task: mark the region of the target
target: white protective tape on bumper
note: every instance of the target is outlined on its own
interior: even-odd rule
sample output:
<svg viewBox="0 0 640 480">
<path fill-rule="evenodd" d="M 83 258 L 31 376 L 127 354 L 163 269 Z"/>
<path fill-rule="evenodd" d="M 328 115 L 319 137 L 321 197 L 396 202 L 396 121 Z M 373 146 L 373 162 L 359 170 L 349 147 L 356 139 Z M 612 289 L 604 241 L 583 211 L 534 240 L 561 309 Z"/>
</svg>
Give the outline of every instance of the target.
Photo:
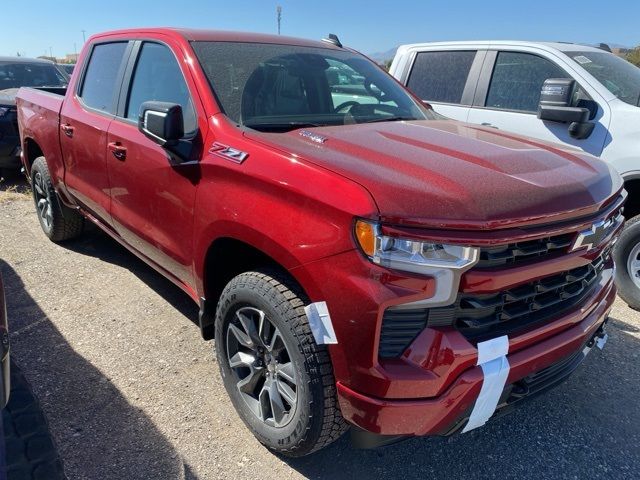
<svg viewBox="0 0 640 480">
<path fill-rule="evenodd" d="M 483 382 L 480 393 L 472 411 L 468 422 L 461 432 L 467 432 L 476 428 L 484 425 L 494 413 L 503 390 L 510 370 L 510 366 L 507 357 L 509 344 L 507 335 L 483 342 L 477 343 L 478 353 L 478 360 L 477 365 L 481 366 L 483 373 Z"/>
<path fill-rule="evenodd" d="M 305 307 L 305 312 L 308 318 L 312 333 L 317 344 L 337 344 L 338 342 L 333 327 L 326 302 L 315 302 Z"/>
</svg>

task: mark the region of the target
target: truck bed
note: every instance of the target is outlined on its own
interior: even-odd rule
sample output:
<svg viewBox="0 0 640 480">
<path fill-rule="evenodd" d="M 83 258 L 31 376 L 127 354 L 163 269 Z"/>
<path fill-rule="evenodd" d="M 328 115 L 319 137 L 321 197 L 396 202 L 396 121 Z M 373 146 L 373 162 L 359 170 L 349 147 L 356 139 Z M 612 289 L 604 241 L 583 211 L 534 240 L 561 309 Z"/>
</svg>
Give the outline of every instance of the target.
<svg viewBox="0 0 640 480">
<path fill-rule="evenodd" d="M 21 88 L 18 92 L 16 99 L 18 122 L 21 139 L 32 138 L 40 146 L 41 152 L 29 149 L 28 141 L 24 146 L 23 154 L 25 170 L 29 175 L 31 164 L 42 152 L 46 152 L 47 160 L 53 179 L 62 179 L 64 175 L 64 164 L 62 158 L 60 146 L 60 114 L 66 89 L 62 88 L 48 88 Z"/>
</svg>

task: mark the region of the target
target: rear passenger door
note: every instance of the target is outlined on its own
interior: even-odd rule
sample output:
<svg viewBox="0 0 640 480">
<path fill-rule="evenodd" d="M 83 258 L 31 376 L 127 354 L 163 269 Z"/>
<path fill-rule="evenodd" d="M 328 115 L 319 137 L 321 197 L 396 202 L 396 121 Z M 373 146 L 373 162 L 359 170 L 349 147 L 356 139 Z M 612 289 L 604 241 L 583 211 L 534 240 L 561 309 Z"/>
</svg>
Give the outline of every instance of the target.
<svg viewBox="0 0 640 480">
<path fill-rule="evenodd" d="M 437 50 L 418 51 L 415 55 L 410 68 L 404 80 L 405 85 L 422 100 L 431 104 L 436 112 L 455 120 L 466 121 L 473 98 L 478 75 L 486 52 L 475 49 L 441 51 Z"/>
<path fill-rule="evenodd" d="M 114 42 L 98 43 L 93 45 L 78 82 L 73 86 L 74 92 L 67 95 L 61 111 L 60 140 L 65 166 L 65 183 L 67 188 L 82 206 L 106 224 L 110 223 L 109 208 L 110 204 L 109 185 L 106 162 L 107 131 L 116 111 L 116 107 L 124 69 L 131 47 L 128 41 L 116 41 Z"/>
<path fill-rule="evenodd" d="M 537 118 L 537 113 L 541 89 L 544 81 L 550 78 L 572 78 L 571 74 L 554 61 L 535 52 L 502 50 L 488 52 L 484 67 L 477 88 L 474 104 L 468 116 L 468 122 L 494 127 L 501 130 L 552 142 L 559 142 L 580 148 L 587 152 L 597 156 L 602 152 L 607 132 L 605 125 L 608 125 L 608 114 L 600 108 L 595 121 L 597 125 L 592 134 L 587 139 L 577 139 L 570 137 L 567 123 L 544 121 Z M 574 101 L 592 100 L 586 90 L 579 86 Z"/>
<path fill-rule="evenodd" d="M 200 145 L 198 119 L 206 119 L 193 84 L 186 67 L 189 56 L 185 53 L 173 54 L 180 49 L 178 44 L 169 45 L 158 41 L 135 41 L 123 85 L 118 112 L 109 129 L 107 143 L 107 161 L 111 191 L 111 214 L 114 227 L 126 242 L 184 284 L 192 284 L 191 266 L 192 260 L 192 235 L 195 195 L 200 173 L 197 157 L 200 153 L 194 151 L 194 160 L 181 162 L 170 159 L 167 151 L 149 139 L 138 130 L 138 119 L 141 103 L 152 100 L 180 104 L 183 110 L 185 138 L 195 138 L 194 143 Z"/>
</svg>

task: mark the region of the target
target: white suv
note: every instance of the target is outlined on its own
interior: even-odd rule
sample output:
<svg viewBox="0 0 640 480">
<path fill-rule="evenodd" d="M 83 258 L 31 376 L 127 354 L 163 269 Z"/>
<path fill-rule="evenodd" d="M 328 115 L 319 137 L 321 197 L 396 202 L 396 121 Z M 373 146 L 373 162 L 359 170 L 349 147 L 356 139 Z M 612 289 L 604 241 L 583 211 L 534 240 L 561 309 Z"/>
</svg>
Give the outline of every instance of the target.
<svg viewBox="0 0 640 480">
<path fill-rule="evenodd" d="M 400 46 L 390 68 L 390 73 L 441 114 L 452 119 L 478 124 L 543 140 L 557 142 L 579 148 L 608 162 L 624 177 L 628 197 L 625 209 L 626 227 L 616 246 L 615 257 L 618 265 L 617 280 L 620 295 L 632 308 L 640 309 L 640 69 L 603 49 L 568 43 L 546 43 L 511 41 L 426 43 Z"/>
</svg>

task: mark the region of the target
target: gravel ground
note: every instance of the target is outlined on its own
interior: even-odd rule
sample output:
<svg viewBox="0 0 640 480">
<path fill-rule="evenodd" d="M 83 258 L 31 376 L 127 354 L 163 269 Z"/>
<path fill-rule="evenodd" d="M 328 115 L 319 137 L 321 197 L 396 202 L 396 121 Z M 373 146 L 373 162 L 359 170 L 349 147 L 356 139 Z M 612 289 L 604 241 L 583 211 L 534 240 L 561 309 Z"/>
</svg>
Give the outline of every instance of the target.
<svg viewBox="0 0 640 480">
<path fill-rule="evenodd" d="M 376 451 L 358 451 L 351 448 L 347 437 L 312 457 L 285 461 L 263 448 L 244 427 L 232 408 L 219 377 L 210 342 L 201 341 L 196 323 L 197 308 L 185 294 L 100 232 L 92 230 L 78 240 L 60 247 L 48 241 L 40 230 L 31 200 L 23 194 L 0 192 L 0 267 L 7 287 L 13 357 L 20 366 L 40 400 L 70 479 L 81 479 L 360 478 L 528 478 L 640 478 L 640 354 L 640 314 L 617 301 L 609 328 L 610 339 L 603 352 L 594 351 L 566 383 L 479 430 L 449 438 L 415 439 Z"/>
</svg>

